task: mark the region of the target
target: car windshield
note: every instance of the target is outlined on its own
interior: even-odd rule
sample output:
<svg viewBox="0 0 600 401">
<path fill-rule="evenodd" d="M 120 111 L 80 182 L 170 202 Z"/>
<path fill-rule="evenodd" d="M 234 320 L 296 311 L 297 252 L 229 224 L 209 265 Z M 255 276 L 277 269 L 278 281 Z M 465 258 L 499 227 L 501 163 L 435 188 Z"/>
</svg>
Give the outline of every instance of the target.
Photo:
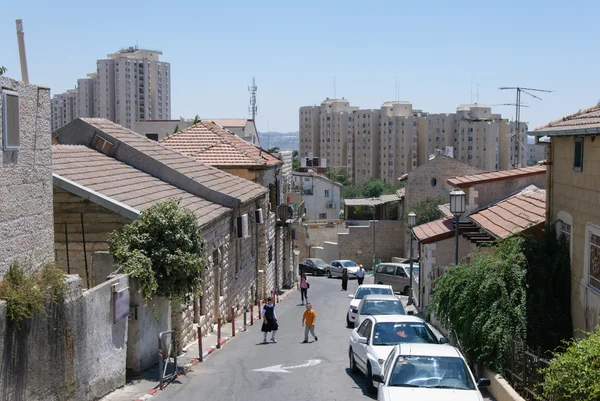
<svg viewBox="0 0 600 401">
<path fill-rule="evenodd" d="M 367 300 L 364 301 L 360 311 L 360 315 L 404 315 L 405 311 L 402 304 L 399 300 Z"/>
<path fill-rule="evenodd" d="M 417 322 L 382 322 L 376 324 L 373 334 L 373 345 L 395 345 L 401 343 L 422 343 L 437 344 L 438 340 L 433 333 L 425 323 Z"/>
<path fill-rule="evenodd" d="M 326 262 L 322 261 L 324 260 L 318 259 L 313 259 L 313 263 L 316 265 L 326 265 Z"/>
<path fill-rule="evenodd" d="M 363 287 L 358 289 L 354 298 L 357 299 L 361 299 L 370 294 L 387 295 L 393 295 L 391 288 L 366 287 Z"/>
<path fill-rule="evenodd" d="M 455 357 L 415 356 L 399 356 L 396 361 L 389 380 L 389 386 L 438 388 L 468 390 L 474 390 L 475 386 L 473 382 L 467 366 L 461 358 Z"/>
<path fill-rule="evenodd" d="M 351 261 L 345 261 L 340 264 L 345 267 L 359 267 L 355 262 Z"/>
</svg>

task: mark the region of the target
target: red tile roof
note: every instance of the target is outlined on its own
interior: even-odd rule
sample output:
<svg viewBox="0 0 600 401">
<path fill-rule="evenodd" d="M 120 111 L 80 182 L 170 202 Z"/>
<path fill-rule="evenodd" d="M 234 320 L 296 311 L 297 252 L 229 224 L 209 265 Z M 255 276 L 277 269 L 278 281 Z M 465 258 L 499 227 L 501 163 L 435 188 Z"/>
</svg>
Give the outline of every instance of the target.
<svg viewBox="0 0 600 401">
<path fill-rule="evenodd" d="M 467 188 L 475 184 L 479 184 L 491 182 L 537 175 L 541 175 L 546 173 L 546 164 L 526 167 L 509 169 L 461 176 L 454 177 L 447 180 L 447 183 L 455 187 L 463 188 Z"/>
<path fill-rule="evenodd" d="M 583 129 L 600 129 L 600 103 L 595 106 L 581 110 L 573 114 L 566 116 L 561 119 L 553 121 L 544 126 L 538 127 L 535 130 L 536 136 L 552 135 L 553 132 L 559 132 L 564 133 L 567 131 L 571 131 Z"/>
<path fill-rule="evenodd" d="M 487 208 L 470 215 L 469 218 L 486 231 L 498 238 L 505 238 L 512 234 L 521 232 L 533 226 L 544 223 L 545 219 L 546 203 L 546 194 L 544 190 L 532 189 L 530 188 L 499 202 Z"/>
<path fill-rule="evenodd" d="M 155 204 L 171 198 L 181 198 L 181 206 L 193 212 L 196 216 L 199 225 L 203 226 L 231 210 L 229 208 L 213 203 L 182 190 L 135 168 L 82 145 L 52 145 L 52 166 L 53 172 L 78 184 L 140 211 L 146 209 Z"/>
<path fill-rule="evenodd" d="M 176 150 L 197 160 L 215 167 L 230 167 L 235 166 L 240 167 L 271 166 L 282 164 L 281 160 L 262 149 L 240 138 L 211 121 L 203 120 L 191 127 L 163 139 L 161 143 L 172 149 Z"/>
<path fill-rule="evenodd" d="M 448 218 L 444 218 L 420 225 L 413 228 L 414 235 L 421 243 L 425 244 L 439 241 L 444 239 L 451 238 L 454 234 L 454 220 L 453 216 Z"/>
</svg>

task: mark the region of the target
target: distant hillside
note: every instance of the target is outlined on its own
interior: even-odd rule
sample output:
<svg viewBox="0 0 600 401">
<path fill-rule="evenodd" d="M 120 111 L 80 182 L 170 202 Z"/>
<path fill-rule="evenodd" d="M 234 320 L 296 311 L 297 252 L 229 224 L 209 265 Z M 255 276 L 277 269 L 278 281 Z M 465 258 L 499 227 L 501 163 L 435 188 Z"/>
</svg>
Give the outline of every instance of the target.
<svg viewBox="0 0 600 401">
<path fill-rule="evenodd" d="M 259 135 L 261 146 L 262 148 L 267 149 L 274 147 L 278 147 L 282 150 L 299 150 L 299 132 L 290 132 L 286 133 L 274 132 L 260 132 Z"/>
</svg>

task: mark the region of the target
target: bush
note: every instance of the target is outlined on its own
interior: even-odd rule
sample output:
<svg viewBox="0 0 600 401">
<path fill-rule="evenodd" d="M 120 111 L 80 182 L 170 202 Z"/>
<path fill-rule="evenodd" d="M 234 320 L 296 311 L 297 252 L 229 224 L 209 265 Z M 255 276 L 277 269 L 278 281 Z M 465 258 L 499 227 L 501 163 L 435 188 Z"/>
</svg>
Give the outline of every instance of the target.
<svg viewBox="0 0 600 401">
<path fill-rule="evenodd" d="M 590 334 L 587 338 L 568 342 L 564 342 L 563 352 L 558 351 L 553 354 L 554 358 L 550 360 L 548 368 L 542 369 L 545 379 L 543 386 L 544 395 L 555 401 L 592 401 L 600 399 L 600 327 L 595 332 Z"/>
<path fill-rule="evenodd" d="M 192 212 L 179 208 L 179 200 L 171 200 L 157 204 L 142 212 L 135 221 L 125 226 L 121 233 L 113 232 L 109 237 L 109 250 L 116 262 L 128 274 L 140 280 L 142 296 L 148 302 L 154 295 L 183 301 L 200 292 L 202 271 L 206 265 L 205 244 L 196 220 L 196 216 Z"/>
<path fill-rule="evenodd" d="M 447 200 L 441 197 L 435 198 L 426 198 L 421 201 L 417 202 L 411 206 L 411 210 L 406 213 L 413 212 L 416 214 L 416 225 L 424 224 L 442 218 L 442 212 L 438 208 L 438 206 L 447 203 Z"/>
<path fill-rule="evenodd" d="M 9 268 L 8 272 L 0 282 L 0 299 L 6 300 L 7 304 L 7 316 L 9 323 L 14 324 L 18 327 L 23 320 L 30 319 L 36 315 L 45 313 L 47 304 L 50 303 L 57 303 L 63 300 L 66 293 L 66 284 L 63 272 L 50 264 L 43 267 L 37 274 L 27 275 L 25 269 L 15 261 Z"/>
</svg>

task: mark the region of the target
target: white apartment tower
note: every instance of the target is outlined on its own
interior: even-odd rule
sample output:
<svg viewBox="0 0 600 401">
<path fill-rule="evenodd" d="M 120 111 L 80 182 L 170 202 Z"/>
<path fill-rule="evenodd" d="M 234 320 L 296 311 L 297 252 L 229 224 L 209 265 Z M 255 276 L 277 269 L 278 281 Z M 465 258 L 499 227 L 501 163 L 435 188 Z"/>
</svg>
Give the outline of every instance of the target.
<svg viewBox="0 0 600 401">
<path fill-rule="evenodd" d="M 130 47 L 108 55 L 107 59 L 97 60 L 97 69 L 95 73 L 88 74 L 88 78 L 79 79 L 77 90 L 77 112 L 72 119 L 79 117 L 102 117 L 131 129 L 135 129 L 135 123 L 139 121 L 152 120 L 169 120 L 171 115 L 170 98 L 170 64 L 159 60 L 163 52 Z M 63 122 L 58 118 L 55 126 L 53 113 L 53 128 L 60 124 L 64 125 L 70 121 Z"/>
<path fill-rule="evenodd" d="M 65 125 L 77 117 L 77 111 L 78 107 L 77 100 L 77 89 L 72 89 L 58 95 L 55 95 L 51 101 L 51 112 L 52 118 L 51 125 L 53 131 Z"/>
</svg>

